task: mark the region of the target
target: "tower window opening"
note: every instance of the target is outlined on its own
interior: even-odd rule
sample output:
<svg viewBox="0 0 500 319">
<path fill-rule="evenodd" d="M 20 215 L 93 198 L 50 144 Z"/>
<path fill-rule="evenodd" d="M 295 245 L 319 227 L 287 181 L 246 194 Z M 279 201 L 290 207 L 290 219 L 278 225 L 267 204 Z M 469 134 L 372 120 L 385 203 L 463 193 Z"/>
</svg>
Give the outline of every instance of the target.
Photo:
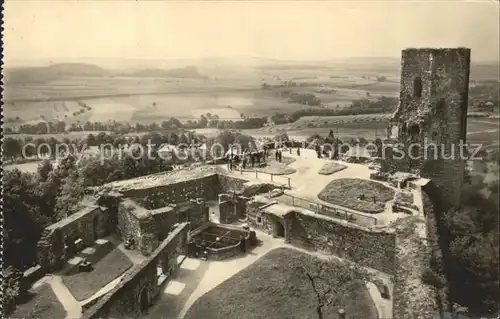
<svg viewBox="0 0 500 319">
<path fill-rule="evenodd" d="M 416 77 L 414 80 L 413 85 L 414 93 L 414 97 L 420 98 L 422 93 L 422 81 L 420 77 Z"/>
<path fill-rule="evenodd" d="M 445 103 L 444 99 L 440 99 L 436 106 L 436 109 L 438 113 L 440 113 L 444 112 L 445 108 Z"/>
<path fill-rule="evenodd" d="M 416 124 L 412 125 L 408 128 L 408 133 L 413 136 L 421 134 L 420 133 L 420 127 Z"/>
</svg>

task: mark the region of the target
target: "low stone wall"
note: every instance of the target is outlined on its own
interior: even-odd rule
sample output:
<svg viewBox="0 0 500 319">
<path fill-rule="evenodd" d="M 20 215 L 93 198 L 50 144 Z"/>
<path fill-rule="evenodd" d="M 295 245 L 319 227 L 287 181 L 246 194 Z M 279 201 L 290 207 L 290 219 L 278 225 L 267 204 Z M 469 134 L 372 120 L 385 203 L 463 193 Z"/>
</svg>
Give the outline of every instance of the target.
<svg viewBox="0 0 500 319">
<path fill-rule="evenodd" d="M 39 265 L 32 267 L 23 272 L 22 285 L 22 287 L 26 287 L 26 289 L 29 289 L 32 285 L 34 283 L 43 277 L 46 273 L 45 269 L 44 269 Z"/>
<path fill-rule="evenodd" d="M 187 251 L 187 238 L 189 230 L 189 223 L 182 223 L 168 235 L 168 236 L 152 254 L 141 264 L 134 267 L 125 273 L 125 275 L 121 282 L 113 289 L 102 297 L 98 302 L 86 310 L 83 315 L 83 319 L 120 318 L 139 318 L 145 315 L 141 311 L 141 300 L 145 301 L 149 306 L 153 303 L 160 291 L 158 284 L 157 267 L 160 261 L 169 276 L 176 268 L 178 255 Z"/>
<path fill-rule="evenodd" d="M 218 261 L 227 259 L 243 254 L 243 253 L 239 244 L 234 245 L 223 248 L 217 249 L 208 248 L 207 250 L 209 255 L 209 259 Z"/>
</svg>

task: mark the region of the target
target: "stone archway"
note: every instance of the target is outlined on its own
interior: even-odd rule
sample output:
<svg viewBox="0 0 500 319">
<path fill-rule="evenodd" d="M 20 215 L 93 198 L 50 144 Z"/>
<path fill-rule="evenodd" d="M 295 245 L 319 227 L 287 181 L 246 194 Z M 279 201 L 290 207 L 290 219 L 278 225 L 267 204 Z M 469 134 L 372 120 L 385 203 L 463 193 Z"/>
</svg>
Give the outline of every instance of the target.
<svg viewBox="0 0 500 319">
<path fill-rule="evenodd" d="M 141 314 L 142 314 L 146 313 L 149 307 L 149 299 L 147 286 L 145 287 L 143 287 L 139 296 L 139 307 Z"/>
<path fill-rule="evenodd" d="M 283 238 L 285 238 L 285 228 L 281 220 L 275 220 L 275 230 L 274 232 L 276 237 Z"/>
</svg>

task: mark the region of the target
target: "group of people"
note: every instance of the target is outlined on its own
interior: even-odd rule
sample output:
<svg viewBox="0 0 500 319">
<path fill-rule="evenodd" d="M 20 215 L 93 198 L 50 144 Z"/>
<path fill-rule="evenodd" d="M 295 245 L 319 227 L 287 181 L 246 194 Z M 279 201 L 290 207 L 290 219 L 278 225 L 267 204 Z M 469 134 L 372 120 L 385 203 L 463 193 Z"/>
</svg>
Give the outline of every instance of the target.
<svg viewBox="0 0 500 319">
<path fill-rule="evenodd" d="M 281 149 L 277 149 L 275 152 L 275 160 L 281 162 L 282 160 L 282 151 Z"/>
<path fill-rule="evenodd" d="M 234 168 L 235 164 L 241 160 L 242 168 L 245 169 L 247 166 L 247 164 L 251 164 L 251 167 L 255 167 L 255 164 L 260 163 L 266 158 L 266 154 L 265 151 L 249 152 L 251 151 L 245 150 L 241 156 L 240 160 L 240 156 L 233 154 L 228 154 L 228 169 L 231 170 Z"/>
</svg>

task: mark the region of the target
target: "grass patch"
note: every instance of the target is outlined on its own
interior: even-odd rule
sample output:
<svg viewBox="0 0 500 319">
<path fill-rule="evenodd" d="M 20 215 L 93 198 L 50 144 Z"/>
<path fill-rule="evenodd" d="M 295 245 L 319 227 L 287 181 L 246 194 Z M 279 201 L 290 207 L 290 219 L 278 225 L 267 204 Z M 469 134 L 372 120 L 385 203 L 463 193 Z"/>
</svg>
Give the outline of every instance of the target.
<svg viewBox="0 0 500 319">
<path fill-rule="evenodd" d="M 89 272 L 80 272 L 63 276 L 63 282 L 78 301 L 84 300 L 90 297 L 107 284 L 115 279 L 128 269 L 133 266 L 133 264 L 128 257 L 117 248 L 116 248 L 99 260 L 93 263 L 93 270 Z"/>
<path fill-rule="evenodd" d="M 318 318 L 317 310 L 318 300 L 310 281 L 305 272 L 314 276 L 319 274 L 322 279 L 315 279 L 316 285 L 322 298 L 331 298 L 338 301 L 322 308 L 323 318 L 328 319 L 338 318 L 337 312 L 340 307 L 345 309 L 348 318 L 363 318 L 372 319 L 378 317 L 374 304 L 362 280 L 363 276 L 340 263 L 331 261 L 327 262 L 320 259 L 291 249 L 279 248 L 270 252 L 254 263 L 198 299 L 187 312 L 185 319 L 208 319 L 233 318 L 246 319 L 263 318 L 272 319 L 295 318 L 306 318 L 311 319 Z M 324 294 L 331 287 L 343 292 L 337 295 Z"/>
<path fill-rule="evenodd" d="M 395 192 L 392 188 L 386 186 L 380 183 L 373 181 L 361 179 L 354 179 L 347 178 L 343 179 L 336 179 L 331 182 L 318 194 L 318 198 L 332 204 L 367 213 L 379 213 L 384 210 L 386 202 L 394 198 Z M 361 195 L 364 195 L 365 199 L 360 199 Z M 373 201 L 373 197 L 375 197 L 375 202 Z"/>
<path fill-rule="evenodd" d="M 347 168 L 347 166 L 345 165 L 335 163 L 331 162 L 328 162 L 323 165 L 323 167 L 319 170 L 318 174 L 323 175 L 330 175 L 343 170 Z"/>
<path fill-rule="evenodd" d="M 277 161 L 273 158 L 268 158 L 266 162 L 266 166 L 257 168 L 253 168 L 249 168 L 247 162 L 247 169 L 244 171 L 253 171 L 256 169 L 260 172 L 276 175 L 287 175 L 295 173 L 296 169 L 289 167 L 288 165 L 296 161 L 294 158 L 283 156 L 282 158 L 282 162 Z"/>
<path fill-rule="evenodd" d="M 53 291 L 49 284 L 44 284 L 32 295 L 28 297 L 24 303 L 18 305 L 9 318 L 39 319 L 65 318 L 67 314 L 63 306 Z"/>
<path fill-rule="evenodd" d="M 404 204 L 413 204 L 414 202 L 413 194 L 409 192 L 404 192 L 400 191 L 395 194 L 395 198 L 394 198 L 396 202 Z"/>
</svg>

